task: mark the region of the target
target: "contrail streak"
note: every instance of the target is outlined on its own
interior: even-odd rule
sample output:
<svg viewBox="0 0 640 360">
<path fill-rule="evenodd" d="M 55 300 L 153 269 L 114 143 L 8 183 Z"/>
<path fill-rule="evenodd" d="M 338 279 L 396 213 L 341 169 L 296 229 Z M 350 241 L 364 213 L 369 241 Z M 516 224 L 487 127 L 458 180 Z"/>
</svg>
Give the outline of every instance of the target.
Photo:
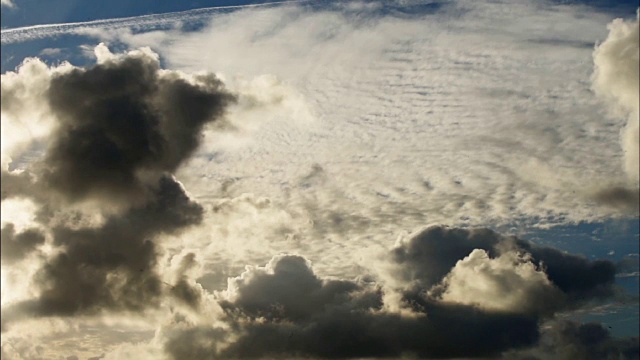
<svg viewBox="0 0 640 360">
<path fill-rule="evenodd" d="M 291 0 L 256 4 L 212 7 L 176 12 L 110 19 L 105 19 L 83 22 L 64 23 L 36 25 L 16 28 L 3 29 L 0 31 L 1 37 L 1 44 L 4 45 L 57 36 L 67 34 L 72 34 L 77 33 L 79 29 L 103 28 L 133 28 L 137 30 L 165 29 L 170 28 L 175 25 L 177 21 L 194 21 L 206 19 L 212 15 L 250 8 L 277 6 L 287 4 L 296 4 L 308 2 L 310 0 Z"/>
</svg>

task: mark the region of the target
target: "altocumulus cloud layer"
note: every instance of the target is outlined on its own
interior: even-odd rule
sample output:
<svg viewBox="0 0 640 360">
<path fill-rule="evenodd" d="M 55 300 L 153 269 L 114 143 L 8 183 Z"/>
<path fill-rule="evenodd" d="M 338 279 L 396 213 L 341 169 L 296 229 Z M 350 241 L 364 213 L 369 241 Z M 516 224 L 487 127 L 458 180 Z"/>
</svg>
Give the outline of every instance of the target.
<svg viewBox="0 0 640 360">
<path fill-rule="evenodd" d="M 538 223 L 595 220 L 638 215 L 638 196 L 632 172 L 625 171 L 620 135 L 629 114 L 609 111 L 604 92 L 593 93 L 591 77 L 607 79 L 634 79 L 635 43 L 626 39 L 630 46 L 609 47 L 606 25 L 611 19 L 584 6 L 558 6 L 554 2 L 519 1 L 502 4 L 479 1 L 409 1 L 385 5 L 375 2 L 268 7 L 215 15 L 209 25 L 194 33 L 178 29 L 141 34 L 115 27 L 101 31 L 78 28 L 74 30 L 105 41 L 133 46 L 153 44 L 171 67 L 191 72 L 206 69 L 224 74 L 229 87 L 238 88 L 245 82 L 266 73 L 293 87 L 301 96 L 273 121 L 246 117 L 260 128 L 244 145 L 231 147 L 228 141 L 209 141 L 177 175 L 198 197 L 217 198 L 221 189 L 230 201 L 239 202 L 243 192 L 266 198 L 293 218 L 308 218 L 313 224 L 312 236 L 325 235 L 347 247 L 355 236 L 382 239 L 395 236 L 397 229 L 415 229 L 427 223 L 474 226 L 534 219 Z M 622 20 L 611 26 L 612 34 L 623 28 L 633 29 L 634 20 Z M 617 71 L 607 72 L 596 70 L 616 57 L 627 66 L 603 66 Z M 609 55 L 598 55 L 594 70 L 594 46 L 598 40 Z M 241 239 L 246 229 L 226 228 L 228 233 Z M 371 223 L 382 224 L 386 231 L 367 231 Z M 561 24 L 547 29 L 538 25 L 545 21 Z M 274 240 L 263 245 L 272 250 Z M 281 98 L 292 104 L 290 94 Z"/>
<path fill-rule="evenodd" d="M 506 17 L 491 4 L 459 2 L 412 10 L 416 15 L 380 16 L 378 3 L 336 4 L 323 9 L 292 6 L 219 15 L 211 25 L 196 33 L 174 31 L 134 34 L 121 28 L 87 31 L 91 35 L 137 48 L 147 42 L 154 46 L 113 55 L 102 43 L 93 50 L 97 63 L 84 69 L 65 64 L 51 67 L 36 59 L 28 59 L 14 72 L 2 74 L 2 358 L 29 359 L 65 357 L 116 359 L 352 358 L 492 358 L 517 359 L 638 358 L 638 339 L 613 339 L 603 326 L 562 320 L 564 314 L 615 296 L 616 266 L 540 246 L 484 228 L 459 225 L 506 223 L 514 219 L 598 219 L 637 214 L 637 183 L 629 153 L 618 154 L 620 146 L 633 152 L 634 95 L 637 99 L 637 44 L 637 21 L 613 21 L 607 39 L 604 18 L 581 9 L 510 5 L 514 13 Z M 540 20 L 549 18 L 582 31 L 535 32 Z M 418 228 L 434 220 L 456 226 L 433 225 L 393 242 L 406 228 Z M 611 109 L 610 114 L 590 95 L 590 85 Z M 604 118 L 624 120 L 626 125 L 603 126 Z M 158 51 L 169 66 L 182 71 L 161 69 Z M 596 70 L 590 83 L 592 52 Z M 592 51 L 598 35 L 605 41 Z"/>
</svg>

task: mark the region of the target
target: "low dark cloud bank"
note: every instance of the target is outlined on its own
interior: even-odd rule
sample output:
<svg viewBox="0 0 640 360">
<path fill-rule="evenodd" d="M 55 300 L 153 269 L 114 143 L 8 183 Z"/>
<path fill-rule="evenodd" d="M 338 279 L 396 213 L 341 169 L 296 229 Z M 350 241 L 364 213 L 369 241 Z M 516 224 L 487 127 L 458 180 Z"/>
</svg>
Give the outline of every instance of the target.
<svg viewBox="0 0 640 360">
<path fill-rule="evenodd" d="M 572 321 L 554 321 L 544 328 L 538 345 L 530 349 L 506 352 L 501 359 L 508 360 L 550 360 L 557 359 L 564 360 L 574 359 L 595 360 L 606 359 L 627 360 L 638 359 L 640 355 L 639 338 L 635 337 L 620 339 L 613 338 L 605 327 L 597 323 L 580 324 Z"/>
<path fill-rule="evenodd" d="M 498 357 L 508 353 L 515 357 L 525 354 L 516 349 L 537 349 L 551 336 L 549 331 L 565 333 L 576 329 L 562 330 L 555 322 L 552 330 L 541 330 L 541 324 L 552 320 L 557 312 L 578 307 L 587 302 L 605 298 L 613 294 L 614 264 L 604 261 L 592 261 L 549 248 L 538 247 L 514 237 L 506 237 L 486 229 L 469 230 L 433 226 L 396 246 L 388 255 L 398 284 L 395 290 L 385 287 L 383 283 L 366 277 L 354 280 L 323 278 L 315 274 L 307 260 L 298 255 L 282 255 L 275 257 L 264 267 L 252 267 L 237 277 L 230 279 L 227 291 L 219 295 L 219 302 L 225 313 L 225 320 L 230 330 L 201 326 L 171 333 L 164 349 L 175 359 L 278 358 L 397 358 L 401 357 L 436 358 Z M 537 293 L 525 294 L 528 301 L 541 303 L 536 309 L 523 304 L 498 310 L 441 298 L 448 285 L 445 279 L 477 249 L 485 249 L 489 255 L 488 264 L 511 252 L 530 253 L 527 262 L 537 274 L 546 274 L 548 281 L 541 283 L 555 291 L 541 292 L 549 298 L 539 297 Z M 403 311 L 389 311 L 385 291 L 399 293 Z M 526 284 L 512 285 L 505 282 L 498 287 L 504 293 L 533 289 Z M 621 345 L 628 352 L 633 350 L 629 342 L 606 341 L 601 347 L 617 349 Z M 579 343 L 584 337 L 568 335 L 558 341 Z M 521 281 L 539 281 L 536 276 Z M 509 277 L 502 273 L 495 281 Z M 576 330 L 580 335 L 589 330 Z M 510 272 L 517 272 L 516 263 Z"/>
</svg>

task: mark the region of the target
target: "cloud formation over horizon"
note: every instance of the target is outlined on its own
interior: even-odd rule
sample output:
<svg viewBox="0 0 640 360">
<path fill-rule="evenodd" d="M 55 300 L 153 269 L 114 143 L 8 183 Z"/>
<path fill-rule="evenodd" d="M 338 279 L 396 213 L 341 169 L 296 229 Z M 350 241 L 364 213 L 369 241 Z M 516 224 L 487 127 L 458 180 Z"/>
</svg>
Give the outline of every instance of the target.
<svg viewBox="0 0 640 360">
<path fill-rule="evenodd" d="M 503 236 L 487 229 L 470 230 L 437 226 L 431 226 L 390 250 L 385 259 L 393 265 L 387 276 L 396 277 L 395 281 L 364 274 L 353 280 L 318 277 L 306 258 L 296 255 L 277 255 L 263 267 L 248 267 L 239 277 L 229 278 L 227 290 L 215 294 L 225 315 L 222 319 L 226 326 L 215 327 L 196 325 L 170 333 L 165 349 L 175 359 L 220 358 L 269 358 L 292 357 L 331 358 L 395 358 L 410 355 L 420 358 L 446 358 L 498 356 L 501 352 L 536 345 L 540 335 L 539 323 L 554 317 L 555 313 L 613 295 L 615 264 L 605 261 L 591 261 L 550 248 L 539 247 L 513 237 Z M 478 253 L 484 254 L 470 275 L 462 277 L 461 270 L 472 260 L 478 260 Z M 459 282 L 476 285 L 458 298 Z M 505 261 L 511 259 L 519 254 L 518 261 Z M 388 296 L 395 291 L 400 297 Z M 398 299 L 399 304 L 389 304 Z"/>
<path fill-rule="evenodd" d="M 638 219 L 637 136 L 637 59 L 638 19 L 612 21 L 606 16 L 587 7 L 518 1 L 504 3 L 460 1 L 344 2 L 258 6 L 216 13 L 209 23 L 195 13 L 176 14 L 184 21 L 195 15 L 203 26 L 194 31 L 160 24 L 174 15 L 97 22 L 89 27 L 70 24 L 59 27 L 103 43 L 92 47 L 91 64 L 85 67 L 28 57 L 15 71 L 2 74 L 2 357 L 28 360 L 51 357 L 149 360 L 295 358 L 463 358 L 544 359 L 608 356 L 624 359 L 638 355 L 638 338 L 615 339 L 604 326 L 567 320 L 577 313 L 620 299 L 616 276 L 637 276 L 637 257 L 599 259 L 561 251 L 545 238 L 535 243 L 525 240 L 528 230 L 568 224 L 600 241 L 611 234 L 598 234 L 585 223 Z M 50 36 L 36 29 L 16 33 L 37 36 Z M 539 27 L 542 20 L 559 25 L 550 30 Z M 108 47 L 130 50 L 113 54 Z"/>
</svg>

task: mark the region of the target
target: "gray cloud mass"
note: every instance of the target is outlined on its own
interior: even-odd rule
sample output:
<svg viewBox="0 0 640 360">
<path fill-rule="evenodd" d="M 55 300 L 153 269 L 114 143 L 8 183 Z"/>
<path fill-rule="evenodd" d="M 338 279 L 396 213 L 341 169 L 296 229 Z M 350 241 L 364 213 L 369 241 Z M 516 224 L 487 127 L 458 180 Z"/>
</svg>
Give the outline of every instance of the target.
<svg viewBox="0 0 640 360">
<path fill-rule="evenodd" d="M 223 84 L 213 75 L 199 77 L 197 85 L 189 83 L 178 74 L 161 75 L 158 61 L 150 56 L 127 57 L 118 61 L 108 61 L 86 70 L 77 69 L 53 78 L 48 93 L 51 107 L 61 122 L 54 141 L 48 152 L 43 175 L 48 186 L 63 193 L 72 199 L 98 194 L 107 197 L 130 197 L 146 191 L 141 179 L 144 173 L 158 174 L 174 171 L 197 147 L 201 129 L 208 122 L 221 117 L 226 105 L 233 101 L 233 96 L 223 90 Z"/>
<path fill-rule="evenodd" d="M 34 251 L 36 247 L 43 244 L 45 240 L 44 235 L 36 229 L 30 229 L 20 232 L 16 232 L 14 225 L 10 223 L 2 227 L 1 236 L 1 251 L 0 251 L 2 262 L 8 264 L 23 258 L 30 253 Z"/>
<path fill-rule="evenodd" d="M 386 294 L 394 292 L 382 280 L 364 276 L 354 280 L 323 278 L 315 274 L 308 260 L 298 255 L 278 255 L 263 267 L 250 267 L 238 277 L 230 278 L 227 290 L 217 295 L 228 329 L 201 326 L 173 332 L 166 343 L 165 349 L 174 359 L 279 358 L 395 358 L 405 356 L 425 358 L 496 357 L 504 352 L 536 345 L 540 338 L 539 324 L 560 311 L 612 295 L 615 264 L 605 261 L 592 261 L 549 248 L 538 247 L 517 238 L 504 236 L 487 229 L 465 229 L 431 226 L 392 249 L 386 257 L 392 265 L 392 275 L 401 285 L 398 289 L 405 312 L 389 311 Z M 548 292 L 525 294 L 524 300 L 512 307 L 497 309 L 443 298 L 439 295 L 451 284 L 442 283 L 470 254 L 484 248 L 492 261 L 515 251 L 530 253 L 529 261 L 538 273 L 548 278 Z M 509 293 L 531 289 L 526 283 L 510 284 L 505 282 L 499 287 L 503 293 L 490 293 L 496 299 Z M 539 303 L 535 311 L 531 311 L 526 301 Z M 507 272 L 511 274 L 522 270 L 514 264 Z M 536 277 L 519 279 L 536 283 Z"/>
<path fill-rule="evenodd" d="M 171 174 L 199 145 L 200 133 L 204 125 L 222 118 L 226 107 L 235 99 L 214 75 L 202 75 L 190 78 L 183 74 L 160 70 L 158 59 L 151 52 L 135 51 L 123 56 L 112 56 L 87 69 L 74 68 L 51 75 L 44 95 L 57 122 L 43 160 L 21 173 L 3 171 L 3 199 L 13 196 L 28 197 L 40 205 L 37 219 L 52 235 L 53 245 L 62 250 L 47 259 L 34 277 L 34 283 L 40 294 L 35 298 L 13 304 L 2 313 L 12 313 L 7 320 L 21 316 L 69 316 L 77 314 L 93 314 L 103 311 L 141 311 L 146 308 L 157 306 L 165 290 L 156 268 L 159 254 L 156 242 L 159 234 L 176 234 L 186 227 L 202 222 L 203 208 L 189 197 L 182 186 Z M 105 211 L 99 207 L 93 209 L 105 219 L 98 225 L 73 226 L 68 222 L 55 221 L 56 215 L 67 210 L 68 206 L 85 201 L 96 201 L 102 205 L 116 205 L 118 210 Z M 2 230 L 3 257 L 18 258 L 35 246 L 44 242 L 44 237 L 30 230 L 16 235 L 10 224 Z M 25 90 L 19 86 L 3 86 L 3 111 L 10 112 L 20 111 L 21 102 L 12 101 L 12 91 L 19 92 Z M 188 294 L 179 281 L 173 288 L 184 298 Z"/>
<path fill-rule="evenodd" d="M 441 22 L 391 17 L 353 28 L 333 12 L 294 7 L 260 13 L 278 31 L 251 38 L 253 17 L 233 16 L 224 24 L 239 34 L 210 36 L 217 23 L 167 46 L 167 63 L 186 69 L 213 67 L 254 69 L 254 51 L 264 53 L 260 63 L 275 73 L 248 81 L 214 75 L 161 69 L 159 56 L 147 48 L 112 55 L 103 43 L 95 48 L 97 64 L 83 69 L 67 64 L 49 67 L 39 59 L 28 59 L 15 71 L 2 75 L 3 128 L 16 132 L 3 147 L 1 196 L 3 207 L 26 213 L 3 220 L 1 235 L 3 273 L 2 335 L 2 358 L 45 359 L 67 331 L 69 339 L 111 332 L 115 340 L 82 340 L 83 356 L 66 352 L 57 358 L 219 359 L 321 358 L 326 359 L 398 358 L 441 359 L 637 359 L 638 338 L 616 339 L 600 324 L 568 321 L 565 315 L 616 297 L 615 275 L 637 273 L 637 256 L 617 263 L 575 255 L 475 226 L 507 223 L 512 216 L 539 219 L 546 215 L 585 220 L 637 214 L 637 83 L 637 73 L 637 21 L 614 21 L 609 38 L 595 49 L 594 91 L 611 106 L 613 115 L 629 120 L 620 135 L 627 181 L 608 181 L 608 159 L 578 196 L 569 194 L 590 173 L 562 172 L 568 161 L 578 170 L 601 155 L 572 159 L 597 138 L 560 140 L 584 128 L 596 134 L 603 128 L 597 123 L 566 124 L 542 117 L 543 137 L 526 117 L 504 127 L 498 120 L 521 112 L 494 112 L 479 96 L 472 112 L 492 114 L 483 133 L 501 140 L 488 145 L 453 136 L 475 118 L 447 112 L 462 107 L 447 95 L 471 100 L 469 89 L 502 104 L 513 100 L 518 91 L 492 92 L 474 88 L 487 74 L 457 69 L 465 77 L 437 77 L 435 72 L 452 75 L 453 64 L 483 65 L 492 82 L 515 82 L 492 73 L 494 57 L 515 70 L 529 52 L 484 52 L 485 44 L 497 44 L 492 38 L 474 48 L 477 19 L 458 14 L 471 32 L 405 42 L 413 33 L 430 34 Z M 405 88 L 397 88 L 402 107 L 376 96 L 379 71 L 367 60 L 380 56 L 380 67 L 399 66 L 388 76 L 434 83 L 411 96 Z M 536 48 L 571 46 L 583 53 L 593 35 L 558 34 L 558 39 L 527 42 Z M 230 114 L 237 117 L 229 128 L 238 133 L 251 127 L 257 141 L 234 153 L 236 134 L 218 134 Z M 303 58 L 290 49 L 317 41 L 314 34 L 341 27 L 325 44 L 343 41 L 339 48 L 317 46 Z M 356 51 L 352 60 L 336 57 L 340 72 L 319 66 L 316 74 L 305 68 L 314 56 L 326 62 L 352 46 Z M 390 245 L 391 236 L 426 220 L 462 226 L 431 225 Z M 532 98 L 526 87 L 547 75 L 522 71 L 512 75 L 522 81 L 522 99 Z M 543 100 L 568 91 L 549 78 L 536 86 L 554 91 L 535 95 Z M 212 43 L 231 44 L 215 50 L 231 59 L 211 59 L 210 49 L 201 47 L 199 34 Z M 443 6 L 443 19 L 460 9 L 475 9 L 471 2 Z M 461 53 L 442 57 L 449 43 L 461 41 Z M 414 127 L 428 113 L 428 124 L 446 121 L 446 126 Z M 308 27 L 312 38 L 293 41 L 304 33 L 291 25 Z M 514 39 L 539 25 L 534 16 Z M 259 129 L 263 114 L 281 120 Z M 24 285 L 14 294 L 7 290 L 24 274 Z M 581 13 L 557 13 L 557 24 Z M 561 66 L 547 69 L 550 78 L 567 71 Z M 606 210 L 589 218 L 594 201 Z M 547 165 L 544 160 L 555 154 L 570 154 Z M 305 131 L 319 123 L 328 126 L 325 132 Z M 329 116 L 332 109 L 348 109 L 348 114 Z M 136 40 L 138 33 L 109 35 Z M 592 27 L 595 21 L 581 23 L 576 32 Z M 32 335 L 25 328 L 46 323 Z M 347 277 L 348 267 L 357 268 L 357 277 Z M 294 116 L 310 123 L 288 124 Z M 310 172 L 298 176 L 319 155 Z M 404 138 L 413 133 L 424 133 L 424 138 Z M 583 112 L 595 108 L 587 98 Z M 305 96 L 318 107 L 309 111 Z M 375 180 L 394 174 L 378 187 Z M 410 176 L 403 171 L 413 167 L 419 171 Z M 286 193 L 286 201 L 278 201 L 278 192 Z M 64 352 L 77 345 L 67 340 Z M 581 59 L 577 51 L 567 64 Z M 217 286 L 228 275 L 226 288 Z M 435 69 L 412 65 L 424 62 Z M 611 159 L 611 148 L 601 158 Z"/>
</svg>

